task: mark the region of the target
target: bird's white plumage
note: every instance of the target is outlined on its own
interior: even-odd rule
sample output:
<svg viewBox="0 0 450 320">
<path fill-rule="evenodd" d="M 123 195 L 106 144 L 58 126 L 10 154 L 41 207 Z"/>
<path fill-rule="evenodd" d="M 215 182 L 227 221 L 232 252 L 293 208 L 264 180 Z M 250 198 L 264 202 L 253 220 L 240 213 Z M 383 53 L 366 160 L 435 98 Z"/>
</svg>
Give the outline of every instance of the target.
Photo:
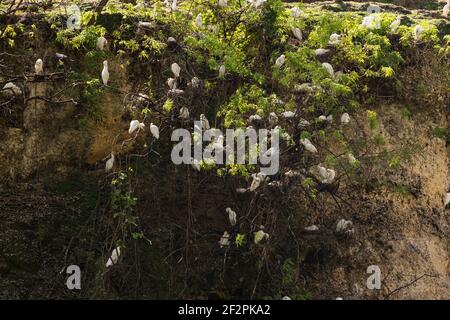
<svg viewBox="0 0 450 320">
<path fill-rule="evenodd" d="M 175 77 L 178 78 L 180 75 L 181 70 L 180 66 L 176 63 L 173 63 L 171 66 L 171 70 Z"/>
<path fill-rule="evenodd" d="M 226 72 L 226 68 L 225 65 L 221 65 L 219 69 L 219 77 L 224 77 Z"/>
<path fill-rule="evenodd" d="M 203 26 L 203 22 L 202 15 L 200 12 L 196 17 L 196 21 L 195 19 L 196 25 L 199 29 L 200 28 Z"/>
<path fill-rule="evenodd" d="M 446 193 L 444 200 L 444 206 L 448 206 L 446 205 L 450 204 L 450 192 L 448 193 Z"/>
<path fill-rule="evenodd" d="M 167 86 L 168 85 L 170 89 L 176 89 L 177 85 L 176 82 L 176 78 L 168 78 L 167 82 Z"/>
<path fill-rule="evenodd" d="M 101 75 L 103 84 L 106 86 L 108 84 L 109 78 L 108 62 L 105 60 L 103 63 L 103 69 Z"/>
<path fill-rule="evenodd" d="M 332 65 L 326 62 L 322 63 L 323 68 L 326 70 L 331 77 L 334 77 L 334 70 L 332 66 Z"/>
<path fill-rule="evenodd" d="M 338 33 L 334 33 L 330 35 L 329 40 L 329 44 L 332 45 L 338 45 L 341 41 L 341 35 L 337 34 Z"/>
<path fill-rule="evenodd" d="M 305 139 L 301 139 L 300 142 L 305 148 L 308 151 L 312 153 L 317 153 L 317 149 L 311 142 L 308 138 L 303 138 Z"/>
<path fill-rule="evenodd" d="M 188 120 L 189 118 L 189 109 L 186 107 L 181 107 L 179 113 L 179 117 L 184 120 Z"/>
<path fill-rule="evenodd" d="M 302 31 L 298 28 L 294 28 L 293 27 L 292 32 L 295 37 L 296 38 L 300 41 L 302 41 L 303 37 Z"/>
<path fill-rule="evenodd" d="M 113 250 L 111 255 L 109 259 L 107 260 L 106 267 L 110 267 L 114 265 L 118 262 L 121 253 L 121 249 L 120 246 L 119 246 L 114 249 Z"/>
<path fill-rule="evenodd" d="M 202 126 L 202 130 L 205 130 L 203 131 L 210 129 L 210 125 L 208 120 L 204 114 L 201 114 L 200 117 L 201 124 Z"/>
<path fill-rule="evenodd" d="M 283 54 L 277 58 L 275 64 L 277 67 L 281 67 L 285 62 L 285 55 Z"/>
<path fill-rule="evenodd" d="M 297 7 L 296 5 L 295 7 L 291 8 L 291 16 L 295 18 L 299 18 L 303 13 L 304 12 Z"/>
<path fill-rule="evenodd" d="M 390 24 L 391 32 L 395 32 L 400 25 L 401 23 L 401 16 L 399 16 L 401 15 L 397 16 L 395 20 Z"/>
<path fill-rule="evenodd" d="M 316 55 L 319 56 L 326 54 L 331 51 L 328 49 L 318 48 L 320 49 L 316 49 L 315 52 Z"/>
<path fill-rule="evenodd" d="M 235 226 L 237 222 L 237 215 L 235 211 L 234 211 L 230 208 L 226 208 L 226 213 L 228 213 L 229 223 L 230 221 L 231 226 Z"/>
<path fill-rule="evenodd" d="M 275 126 L 278 122 L 279 121 L 278 117 L 275 112 L 271 112 L 268 117 L 268 119 L 270 126 Z"/>
<path fill-rule="evenodd" d="M 143 123 L 141 123 L 137 120 L 132 120 L 130 123 L 129 130 L 129 134 L 131 134 L 135 132 L 136 130 L 140 130 L 145 128 L 145 124 Z"/>
<path fill-rule="evenodd" d="M 97 38 L 97 49 L 102 51 L 106 49 L 107 41 L 108 40 L 104 37 L 102 36 Z"/>
<path fill-rule="evenodd" d="M 158 126 L 157 126 L 152 123 L 150 125 L 150 130 L 153 136 L 157 139 L 159 139 L 159 130 Z"/>
<path fill-rule="evenodd" d="M 219 239 L 219 244 L 221 248 L 225 247 L 230 245 L 230 239 L 229 241 L 230 236 L 228 232 L 226 230 L 221 237 L 220 241 Z"/>
<path fill-rule="evenodd" d="M 293 118 L 295 116 L 295 112 L 291 111 L 286 111 L 281 114 L 284 118 Z"/>
<path fill-rule="evenodd" d="M 41 59 L 37 59 L 35 63 L 35 73 L 38 74 L 42 74 L 43 72 L 43 60 Z"/>
<path fill-rule="evenodd" d="M 219 6 L 223 8 L 228 6 L 228 4 L 227 0 L 219 0 L 218 3 Z"/>
<path fill-rule="evenodd" d="M 416 25 L 414 28 L 414 41 L 416 42 L 420 40 L 421 35 L 424 30 L 424 28 L 420 25 Z"/>
<path fill-rule="evenodd" d="M 350 117 L 348 113 L 345 113 L 341 115 L 341 124 L 348 124 L 350 121 Z"/>
<path fill-rule="evenodd" d="M 16 85 L 12 82 L 9 82 L 4 85 L 2 90 L 4 95 L 9 96 L 15 95 L 18 96 L 22 94 L 22 90 Z"/>
<path fill-rule="evenodd" d="M 106 162 L 105 167 L 105 171 L 107 171 L 107 172 L 111 170 L 112 170 L 113 166 L 114 166 L 115 158 L 114 153 L 111 153 L 110 157 Z"/>
<path fill-rule="evenodd" d="M 446 4 L 443 8 L 443 15 L 444 17 L 448 17 L 449 12 L 450 8 L 450 0 L 448 0 Z"/>
</svg>

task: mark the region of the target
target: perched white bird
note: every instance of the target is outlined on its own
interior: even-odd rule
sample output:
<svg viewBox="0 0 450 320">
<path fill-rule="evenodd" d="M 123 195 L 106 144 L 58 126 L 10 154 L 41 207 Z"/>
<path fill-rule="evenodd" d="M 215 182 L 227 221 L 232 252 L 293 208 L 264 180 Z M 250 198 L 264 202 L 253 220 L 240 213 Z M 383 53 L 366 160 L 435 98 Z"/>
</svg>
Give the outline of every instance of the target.
<svg viewBox="0 0 450 320">
<path fill-rule="evenodd" d="M 270 126 L 275 126 L 278 122 L 278 117 L 275 112 L 271 112 L 268 117 L 268 119 Z"/>
<path fill-rule="evenodd" d="M 326 184 L 330 184 L 334 181 L 336 174 L 335 170 L 331 169 L 328 169 L 320 165 L 318 165 L 318 170 L 321 180 L 322 183 Z"/>
<path fill-rule="evenodd" d="M 68 57 L 69 56 L 59 53 L 55 53 L 55 56 L 60 60 L 67 59 Z"/>
<path fill-rule="evenodd" d="M 318 121 L 321 122 L 327 121 L 325 120 L 327 119 L 325 115 L 322 115 L 318 117 Z"/>
<path fill-rule="evenodd" d="M 399 14 L 394 21 L 390 24 L 391 32 L 395 32 L 397 30 L 401 23 L 401 17 Z"/>
<path fill-rule="evenodd" d="M 106 59 L 103 63 L 103 69 L 101 75 L 103 83 L 106 86 L 109 80 L 108 61 L 107 63 Z"/>
<path fill-rule="evenodd" d="M 175 77 L 178 78 L 180 75 L 181 68 L 180 67 L 177 63 L 173 63 L 171 66 L 171 70 Z"/>
<path fill-rule="evenodd" d="M 295 115 L 296 114 L 292 111 L 286 111 L 281 114 L 284 118 L 293 118 Z"/>
<path fill-rule="evenodd" d="M 262 240 L 267 239 L 269 238 L 269 234 L 263 231 L 264 230 L 260 230 L 254 233 L 254 243 L 257 244 L 261 242 Z"/>
<path fill-rule="evenodd" d="M 421 35 L 424 30 L 424 28 L 420 25 L 416 25 L 414 29 L 414 40 L 415 42 L 419 41 Z"/>
<path fill-rule="evenodd" d="M 444 202 L 444 206 L 448 206 L 446 205 L 450 204 L 450 192 L 446 194 L 445 197 Z"/>
<path fill-rule="evenodd" d="M 302 31 L 298 28 L 294 28 L 293 27 L 292 32 L 295 37 L 296 38 L 300 41 L 302 41 L 303 37 Z"/>
<path fill-rule="evenodd" d="M 150 125 L 150 130 L 153 136 L 157 139 L 159 139 L 159 130 L 158 126 L 157 126 L 152 123 Z"/>
<path fill-rule="evenodd" d="M 201 114 L 200 117 L 201 124 L 202 126 L 202 130 L 205 130 L 203 131 L 210 129 L 210 125 L 208 120 L 204 114 Z"/>
<path fill-rule="evenodd" d="M 348 113 L 343 113 L 341 116 L 341 124 L 348 124 L 350 121 L 350 117 Z"/>
<path fill-rule="evenodd" d="M 176 78 L 169 78 L 167 81 L 167 85 L 168 85 L 170 89 L 176 89 L 177 85 L 176 82 Z"/>
<path fill-rule="evenodd" d="M 315 52 L 316 56 L 319 56 L 327 54 L 327 53 L 331 51 L 328 49 L 318 48 L 320 49 L 316 49 Z"/>
<path fill-rule="evenodd" d="M 334 33 L 330 35 L 329 40 L 329 44 L 332 45 L 338 45 L 341 41 L 341 35 L 337 34 L 338 33 Z"/>
<path fill-rule="evenodd" d="M 248 0 L 248 1 L 251 5 L 257 9 L 258 8 L 262 5 L 268 1 L 266 0 Z"/>
<path fill-rule="evenodd" d="M 275 63 L 277 67 L 281 67 L 285 62 L 285 55 L 283 54 L 277 58 Z"/>
<path fill-rule="evenodd" d="M 305 227 L 304 230 L 308 232 L 315 232 L 319 231 L 319 227 L 316 225 L 310 225 L 312 226 Z"/>
<path fill-rule="evenodd" d="M 226 230 L 221 237 L 221 239 L 219 241 L 220 247 L 222 248 L 226 246 L 229 246 L 230 244 L 230 239 L 229 241 L 230 236 L 228 232 Z"/>
<path fill-rule="evenodd" d="M 447 0 L 447 2 L 445 6 L 443 8 L 443 15 L 444 17 L 448 17 L 449 12 L 450 8 L 450 0 Z"/>
<path fill-rule="evenodd" d="M 106 267 L 110 267 L 114 265 L 118 262 L 121 252 L 121 250 L 120 245 L 113 250 L 111 255 L 109 259 L 107 260 Z"/>
<path fill-rule="evenodd" d="M 172 0 L 171 9 L 172 11 L 176 11 L 177 9 L 177 0 Z"/>
<path fill-rule="evenodd" d="M 147 28 L 151 27 L 152 23 L 151 25 L 151 22 L 143 21 L 139 21 L 138 24 L 139 27 L 143 27 Z"/>
<path fill-rule="evenodd" d="M 254 191 L 262 184 L 260 183 L 264 182 L 266 177 L 265 176 L 262 172 L 260 172 L 256 174 L 252 174 L 253 179 L 251 185 L 249 189 L 252 193 Z"/>
<path fill-rule="evenodd" d="M 188 120 L 189 118 L 189 109 L 186 107 L 181 107 L 179 113 L 179 117 L 184 120 Z"/>
<path fill-rule="evenodd" d="M 379 16 L 371 15 L 370 15 L 363 18 L 362 23 L 363 26 L 370 30 L 376 29 L 380 29 L 381 25 L 381 22 Z"/>
<path fill-rule="evenodd" d="M 221 78 L 225 76 L 225 74 L 226 70 L 225 65 L 221 65 L 219 69 L 219 77 Z"/>
<path fill-rule="evenodd" d="M 38 74 L 42 74 L 43 72 L 43 60 L 41 59 L 37 59 L 35 63 L 35 73 Z"/>
<path fill-rule="evenodd" d="M 8 96 L 12 96 L 13 95 L 18 96 L 22 95 L 22 91 L 18 86 L 11 82 L 9 82 L 4 85 L 2 90 L 4 95 Z"/>
<path fill-rule="evenodd" d="M 167 42 L 167 43 L 172 44 L 176 44 L 176 39 L 173 37 L 168 37 Z"/>
<path fill-rule="evenodd" d="M 246 193 L 248 189 L 244 188 L 238 188 L 237 187 L 236 192 L 240 194 Z"/>
<path fill-rule="evenodd" d="M 110 157 L 106 162 L 105 166 L 105 170 L 106 172 L 110 171 L 113 167 L 114 166 L 115 158 L 114 153 L 111 153 Z"/>
<path fill-rule="evenodd" d="M 143 123 L 141 123 L 137 120 L 132 120 L 130 123 L 129 130 L 129 134 L 133 134 L 137 129 L 138 131 L 145 128 L 145 124 Z"/>
<path fill-rule="evenodd" d="M 228 4 L 227 0 L 219 0 L 218 3 L 219 6 L 223 8 L 223 7 L 227 7 L 228 5 Z"/>
<path fill-rule="evenodd" d="M 301 11 L 296 5 L 295 7 L 291 8 L 291 16 L 295 18 L 296 18 L 300 17 L 303 13 L 302 9 Z"/>
<path fill-rule="evenodd" d="M 231 225 L 234 226 L 236 225 L 237 221 L 237 215 L 235 211 L 234 211 L 230 208 L 226 208 L 226 213 L 228 213 L 229 220 Z"/>
<path fill-rule="evenodd" d="M 288 296 L 285 296 L 281 299 L 284 300 L 290 300 L 292 299 Z"/>
<path fill-rule="evenodd" d="M 323 68 L 326 70 L 331 77 L 334 77 L 334 70 L 330 63 L 325 62 L 323 63 L 322 64 Z"/>
<path fill-rule="evenodd" d="M 357 160 L 353 154 L 352 153 L 348 153 L 347 156 L 347 158 L 350 164 L 352 165 L 356 163 L 357 161 Z"/>
<path fill-rule="evenodd" d="M 199 78 L 195 77 L 194 76 L 191 80 L 191 86 L 194 88 L 198 88 L 200 86 L 200 82 Z"/>
<path fill-rule="evenodd" d="M 97 38 L 97 49 L 102 51 L 106 49 L 107 41 L 108 40 L 104 37 L 102 36 Z"/>
<path fill-rule="evenodd" d="M 316 148 L 311 142 L 308 138 L 303 138 L 305 139 L 301 139 L 300 142 L 305 148 L 308 151 L 312 153 L 317 153 L 317 149 Z"/>
<path fill-rule="evenodd" d="M 253 114 L 255 115 L 251 115 L 248 120 L 251 123 L 258 123 L 262 121 L 261 115 L 260 117 L 258 114 Z"/>
<path fill-rule="evenodd" d="M 337 224 L 336 228 L 336 232 L 339 233 L 344 233 L 348 235 L 352 234 L 353 232 L 353 225 L 352 221 L 343 219 L 340 219 Z"/>
<path fill-rule="evenodd" d="M 197 28 L 201 28 L 203 26 L 203 22 L 202 15 L 200 12 L 196 17 L 196 20 L 195 20 Z"/>
</svg>

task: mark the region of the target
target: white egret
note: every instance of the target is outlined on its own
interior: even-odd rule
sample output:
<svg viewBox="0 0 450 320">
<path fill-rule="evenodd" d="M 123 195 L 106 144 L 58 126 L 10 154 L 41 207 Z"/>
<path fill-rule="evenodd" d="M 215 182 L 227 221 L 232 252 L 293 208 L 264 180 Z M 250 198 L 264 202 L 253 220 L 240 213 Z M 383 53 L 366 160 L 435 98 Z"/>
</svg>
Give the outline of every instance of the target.
<svg viewBox="0 0 450 320">
<path fill-rule="evenodd" d="M 115 158 L 114 153 L 111 153 L 110 157 L 106 162 L 105 167 L 105 171 L 107 172 L 111 170 L 112 170 L 113 166 L 114 166 Z"/>
<path fill-rule="evenodd" d="M 237 188 L 236 191 L 238 193 L 243 194 L 241 193 L 246 193 L 248 189 L 244 188 Z"/>
<path fill-rule="evenodd" d="M 449 12 L 450 8 L 450 0 L 447 0 L 447 2 L 445 6 L 443 8 L 443 15 L 444 17 L 448 17 Z"/>
<path fill-rule="evenodd" d="M 278 117 L 275 112 L 271 112 L 268 117 L 268 119 L 270 126 L 275 126 L 278 122 L 279 121 Z"/>
<path fill-rule="evenodd" d="M 191 86 L 194 88 L 198 88 L 200 86 L 200 82 L 199 78 L 195 77 L 194 76 L 191 80 Z"/>
<path fill-rule="evenodd" d="M 152 23 L 151 25 L 151 22 L 143 21 L 139 21 L 138 24 L 139 27 L 143 27 L 147 28 L 151 27 Z"/>
<path fill-rule="evenodd" d="M 157 126 L 152 123 L 150 125 L 150 130 L 153 136 L 157 139 L 159 139 L 159 130 L 158 126 Z"/>
<path fill-rule="evenodd" d="M 284 300 L 290 300 L 292 299 L 288 296 L 285 296 L 281 299 Z"/>
<path fill-rule="evenodd" d="M 300 142 L 305 148 L 308 151 L 312 153 L 317 153 L 317 149 L 311 142 L 308 138 L 303 138 L 305 139 L 301 139 Z"/>
<path fill-rule="evenodd" d="M 281 114 L 284 118 L 293 118 L 295 115 L 296 114 L 292 111 L 286 111 Z"/>
<path fill-rule="evenodd" d="M 318 121 L 321 122 L 322 122 L 326 121 L 326 116 L 324 115 L 322 115 L 318 117 Z"/>
<path fill-rule="evenodd" d="M 205 130 L 203 131 L 210 129 L 210 125 L 208 120 L 204 114 L 201 114 L 200 117 L 201 124 L 202 126 L 202 130 Z"/>
<path fill-rule="evenodd" d="M 179 113 L 179 117 L 184 120 L 188 120 L 189 118 L 189 109 L 186 107 L 181 107 Z"/>
<path fill-rule="evenodd" d="M 342 297 L 338 297 L 334 300 L 343 300 L 343 298 Z"/>
<path fill-rule="evenodd" d="M 232 208 L 226 208 L 226 213 L 228 213 L 229 221 L 231 225 L 231 226 L 235 226 L 237 222 L 237 216 L 236 212 L 231 209 Z"/>
<path fill-rule="evenodd" d="M 311 123 L 307 120 L 302 118 L 299 121 L 298 126 L 296 126 L 300 129 L 303 129 L 309 126 L 310 124 Z"/>
<path fill-rule="evenodd" d="M 448 206 L 446 205 L 450 204 L 450 192 L 446 194 L 445 197 L 444 202 L 444 206 Z"/>
<path fill-rule="evenodd" d="M 249 189 L 252 192 L 256 190 L 261 184 L 265 179 L 266 178 L 264 174 L 265 173 L 260 172 L 256 174 L 252 174 L 253 180 Z"/>
<path fill-rule="evenodd" d="M 312 226 L 305 227 L 304 230 L 308 232 L 315 232 L 319 231 L 319 227 L 316 225 L 310 225 Z"/>
<path fill-rule="evenodd" d="M 348 113 L 345 113 L 341 115 L 341 124 L 345 124 L 344 125 L 349 123 L 350 121 L 350 117 Z"/>
<path fill-rule="evenodd" d="M 167 82 L 167 86 L 168 85 L 170 89 L 176 89 L 177 84 L 176 83 L 176 78 L 168 78 Z"/>
<path fill-rule="evenodd" d="M 251 115 L 248 120 L 250 121 L 248 122 L 254 123 L 258 123 L 262 121 L 261 115 L 260 117 L 258 114 L 253 114 L 255 115 Z"/>
<path fill-rule="evenodd" d="M 101 51 L 105 50 L 106 48 L 107 43 L 107 39 L 104 37 L 102 36 L 97 38 L 97 49 Z"/>
<path fill-rule="evenodd" d="M 225 230 L 219 241 L 220 247 L 222 248 L 230 245 L 230 238 L 229 240 L 230 236 L 229 233 L 226 231 Z"/>
<path fill-rule="evenodd" d="M 254 243 L 257 244 L 261 242 L 261 241 L 269 238 L 269 234 L 263 231 L 264 230 L 260 230 L 254 233 Z"/>
<path fill-rule="evenodd" d="M 181 68 L 180 67 L 177 63 L 173 63 L 171 66 L 171 70 L 175 77 L 178 78 L 180 75 Z"/>
<path fill-rule="evenodd" d="M 226 70 L 225 65 L 221 65 L 219 69 L 219 77 L 221 78 L 225 76 L 225 74 Z"/>
<path fill-rule="evenodd" d="M 329 40 L 329 44 L 332 45 L 338 45 L 341 41 L 341 35 L 337 34 L 338 33 L 334 33 L 330 35 Z"/>
<path fill-rule="evenodd" d="M 168 37 L 167 42 L 167 43 L 172 44 L 176 44 L 176 39 L 173 37 Z"/>
<path fill-rule="evenodd" d="M 316 56 L 319 56 L 327 54 L 327 53 L 331 51 L 328 49 L 318 48 L 320 49 L 316 49 L 315 52 Z"/>
<path fill-rule="evenodd" d="M 391 32 L 395 32 L 401 24 L 401 17 L 399 14 L 394 21 L 390 24 Z"/>
<path fill-rule="evenodd" d="M 69 56 L 59 53 L 55 53 L 55 56 L 60 60 L 67 59 L 68 57 Z"/>
<path fill-rule="evenodd" d="M 256 9 L 260 7 L 262 5 L 268 1 L 266 0 L 248 0 L 249 3 Z"/>
<path fill-rule="evenodd" d="M 283 54 L 277 58 L 275 63 L 277 67 L 281 67 L 285 62 L 285 55 Z"/>
<path fill-rule="evenodd" d="M 38 74 L 38 75 L 43 73 L 43 60 L 41 59 L 37 59 L 35 63 L 35 73 Z"/>
<path fill-rule="evenodd" d="M 227 0 L 219 0 L 218 3 L 219 6 L 223 8 L 228 6 L 228 4 Z"/>
<path fill-rule="evenodd" d="M 339 233 L 344 233 L 348 235 L 353 233 L 353 225 L 352 221 L 343 219 L 340 219 L 337 224 L 336 228 L 336 232 Z"/>
<path fill-rule="evenodd" d="M 171 9 L 172 11 L 176 11 L 177 9 L 177 0 L 172 0 Z"/>
<path fill-rule="evenodd" d="M 302 9 L 301 11 L 297 6 L 293 6 L 295 7 L 291 8 L 291 16 L 295 18 L 296 18 L 300 17 L 303 13 Z"/>
<path fill-rule="evenodd" d="M 322 64 L 323 68 L 326 70 L 331 77 L 334 77 L 334 70 L 330 63 L 325 62 L 323 63 Z"/>
<path fill-rule="evenodd" d="M 424 30 L 424 28 L 420 25 L 416 25 L 414 28 L 414 41 L 416 42 L 420 39 L 421 35 Z"/>
<path fill-rule="evenodd" d="M 18 86 L 11 82 L 9 82 L 4 85 L 2 90 L 6 96 L 10 96 L 14 95 L 18 96 L 22 95 L 22 91 Z"/>
<path fill-rule="evenodd" d="M 203 26 L 203 22 L 202 15 L 200 12 L 196 17 L 195 23 L 196 23 L 197 28 L 201 28 Z"/>
<path fill-rule="evenodd" d="M 303 37 L 302 31 L 298 28 L 294 28 L 293 27 L 292 32 L 295 37 L 296 38 L 300 41 L 302 41 Z"/>
<path fill-rule="evenodd" d="M 145 124 L 143 123 L 141 123 L 137 120 L 132 120 L 130 123 L 129 130 L 129 134 L 133 134 L 137 129 L 138 131 L 145 128 Z"/>
<path fill-rule="evenodd" d="M 121 249 L 120 246 L 119 246 L 114 249 L 113 250 L 111 255 L 109 259 L 107 260 L 106 267 L 110 267 L 114 265 L 118 262 L 121 253 Z"/>
<path fill-rule="evenodd" d="M 109 80 L 108 61 L 107 63 L 106 59 L 103 63 L 103 69 L 101 75 L 103 84 L 106 86 Z"/>
<path fill-rule="evenodd" d="M 321 178 L 321 182 L 325 184 L 330 184 L 334 181 L 336 174 L 335 170 L 331 169 L 328 169 L 320 165 L 318 165 L 318 171 Z"/>
<path fill-rule="evenodd" d="M 353 165 L 357 163 L 357 159 L 355 157 L 352 153 L 348 153 L 347 156 L 347 158 L 350 164 Z"/>
</svg>

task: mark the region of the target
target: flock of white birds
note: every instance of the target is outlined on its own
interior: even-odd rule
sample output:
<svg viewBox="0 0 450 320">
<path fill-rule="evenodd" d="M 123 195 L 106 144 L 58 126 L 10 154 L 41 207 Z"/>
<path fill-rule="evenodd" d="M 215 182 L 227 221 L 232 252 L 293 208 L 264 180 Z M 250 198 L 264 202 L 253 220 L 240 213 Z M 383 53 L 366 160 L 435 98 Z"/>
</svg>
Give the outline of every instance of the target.
<svg viewBox="0 0 450 320">
<path fill-rule="evenodd" d="M 181 94 L 184 92 L 176 86 L 182 70 L 178 63 L 172 63 L 171 68 L 173 77 L 166 80 L 171 94 Z M 321 183 L 332 184 L 336 177 L 336 171 L 330 168 L 326 168 L 319 164 L 317 167 Z M 268 178 L 260 171 L 252 175 L 253 181 L 248 189 L 240 188 L 237 192 L 255 191 Z M 380 28 L 380 21 L 374 13 L 363 18 L 362 25 L 370 29 Z M 23 94 L 22 89 L 12 82 L 7 82 L 2 89 L 4 94 L 19 96 Z M 138 120 L 131 120 L 128 132 L 131 135 L 145 129 L 146 125 Z M 120 256 L 120 247 L 116 247 L 113 251 L 105 266 L 110 267 L 117 263 Z M 101 75 L 101 79 L 104 86 L 108 85 L 110 75 L 108 67 L 108 61 L 104 61 Z M 351 222 L 341 219 L 337 224 L 336 232 L 350 232 Z M 299 141 L 309 153 L 318 153 L 317 149 L 308 138 L 304 138 Z M 254 234 L 254 240 L 256 244 L 270 236 L 262 228 Z M 44 63 L 42 59 L 37 59 L 34 67 L 36 75 L 44 75 Z M 228 207 L 226 211 L 232 228 L 237 222 L 237 213 Z M 330 63 L 325 62 L 321 65 L 332 79 L 338 77 Z M 114 168 L 115 155 L 112 151 L 105 165 L 105 171 L 110 171 Z M 97 39 L 97 49 L 102 51 L 107 49 L 108 40 L 102 36 Z M 336 47 L 341 41 L 341 35 L 334 33 L 329 38 L 329 44 Z M 414 27 L 414 42 L 419 41 L 424 28 L 419 24 Z M 226 230 L 219 242 L 221 247 L 228 246 L 230 242 L 230 235 Z M 290 9 L 292 18 L 299 18 L 305 13 L 296 6 Z M 391 32 L 395 32 L 401 24 L 401 16 L 397 16 L 390 26 Z M 298 28 L 292 28 L 292 34 L 299 41 L 304 41 L 303 32 Z M 184 120 L 189 120 L 189 111 L 188 107 L 182 107 L 179 112 L 179 117 Z M 209 122 L 205 115 L 201 113 L 200 118 L 202 130 L 210 129 Z M 159 127 L 152 123 L 150 123 L 150 132 L 155 139 L 159 139 Z M 274 127 L 278 122 L 278 115 L 272 111 L 268 117 L 269 124 Z M 286 62 L 286 57 L 283 53 L 275 61 L 275 66 L 281 69 Z M 264 4 L 267 0 L 246 0 L 252 7 L 257 8 Z M 165 0 L 164 3 L 173 11 L 177 11 L 177 0 Z M 202 28 L 204 23 L 200 12 L 195 18 L 195 24 L 198 29 Z M 201 80 L 194 76 L 188 84 L 194 88 L 198 88 Z M 343 113 L 341 117 L 341 125 L 347 125 L 350 121 L 349 113 Z M 314 51 L 317 56 L 322 56 L 329 53 L 330 49 L 318 48 Z M 450 0 L 447 0 L 442 13 L 444 17 L 448 17 L 450 6 Z M 223 78 L 227 72 L 223 63 L 218 70 L 218 77 Z M 284 118 L 293 118 L 296 114 L 292 111 L 286 111 L 280 114 Z M 248 122 L 254 123 L 262 120 L 259 115 L 251 115 Z M 318 121 L 326 121 L 331 123 L 333 119 L 332 115 L 318 117 Z M 353 154 L 348 153 L 347 157 L 350 164 L 358 162 Z M 139 27 L 151 27 L 151 22 L 141 21 L 137 23 Z M 445 206 L 450 205 L 450 193 L 446 193 L 444 202 Z M 228 6 L 227 0 L 219 0 L 218 5 L 223 8 Z M 200 171 L 200 163 L 194 159 L 192 166 Z M 56 53 L 58 59 L 66 59 L 67 55 Z M 308 120 L 301 119 L 301 123 L 305 126 L 309 124 Z M 286 140 L 290 139 L 289 134 L 283 133 Z M 215 145 L 223 141 L 223 135 L 221 140 L 214 141 Z M 311 226 L 311 230 L 318 230 L 317 226 Z M 140 95 L 139 98 L 145 99 L 146 95 Z M 177 41 L 171 37 L 168 42 Z M 280 130 L 279 125 L 275 129 Z"/>
</svg>

